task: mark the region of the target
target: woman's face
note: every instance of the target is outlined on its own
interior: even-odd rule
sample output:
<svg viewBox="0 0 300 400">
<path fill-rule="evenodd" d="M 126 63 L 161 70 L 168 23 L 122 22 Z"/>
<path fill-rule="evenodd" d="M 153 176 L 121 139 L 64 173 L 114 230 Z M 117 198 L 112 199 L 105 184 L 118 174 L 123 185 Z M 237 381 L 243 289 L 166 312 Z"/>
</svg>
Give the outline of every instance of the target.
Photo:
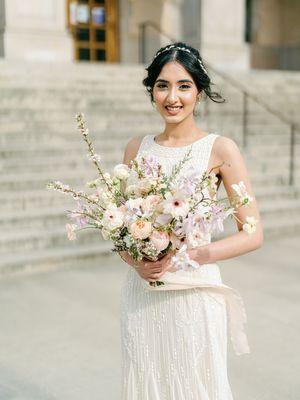
<svg viewBox="0 0 300 400">
<path fill-rule="evenodd" d="M 190 74 L 185 69 L 181 64 L 172 61 L 165 64 L 155 82 L 153 89 L 153 98 L 156 103 L 156 108 L 168 124 L 169 123 L 178 123 L 192 114 L 197 100 L 198 90 L 194 81 Z"/>
</svg>

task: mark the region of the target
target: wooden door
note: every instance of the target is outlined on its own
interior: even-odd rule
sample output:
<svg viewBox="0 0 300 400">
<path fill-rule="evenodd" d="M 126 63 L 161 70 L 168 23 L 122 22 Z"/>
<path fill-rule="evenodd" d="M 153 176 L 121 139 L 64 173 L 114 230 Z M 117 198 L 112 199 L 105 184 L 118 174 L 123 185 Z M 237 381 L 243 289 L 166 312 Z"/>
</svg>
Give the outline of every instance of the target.
<svg viewBox="0 0 300 400">
<path fill-rule="evenodd" d="M 118 0 L 67 0 L 66 6 L 67 8 L 67 24 L 72 34 L 74 43 L 74 60 L 96 61 L 109 62 L 119 62 L 119 25 Z"/>
</svg>

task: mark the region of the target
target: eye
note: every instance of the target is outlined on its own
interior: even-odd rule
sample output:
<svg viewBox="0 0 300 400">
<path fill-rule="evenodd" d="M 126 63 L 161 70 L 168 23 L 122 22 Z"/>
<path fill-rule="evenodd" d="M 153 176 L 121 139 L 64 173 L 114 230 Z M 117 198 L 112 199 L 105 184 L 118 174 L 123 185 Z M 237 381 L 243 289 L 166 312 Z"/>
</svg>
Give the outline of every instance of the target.
<svg viewBox="0 0 300 400">
<path fill-rule="evenodd" d="M 166 86 L 166 84 L 157 84 L 156 86 L 159 88 L 167 87 Z"/>
<path fill-rule="evenodd" d="M 191 86 L 184 84 L 180 86 L 185 89 L 189 89 Z"/>
<path fill-rule="evenodd" d="M 189 85 L 184 84 L 180 86 L 180 88 L 187 89 L 191 88 L 191 86 Z M 161 88 L 163 88 L 167 86 L 168 85 L 164 84 L 160 83 L 161 84 L 157 84 L 156 87 Z"/>
</svg>

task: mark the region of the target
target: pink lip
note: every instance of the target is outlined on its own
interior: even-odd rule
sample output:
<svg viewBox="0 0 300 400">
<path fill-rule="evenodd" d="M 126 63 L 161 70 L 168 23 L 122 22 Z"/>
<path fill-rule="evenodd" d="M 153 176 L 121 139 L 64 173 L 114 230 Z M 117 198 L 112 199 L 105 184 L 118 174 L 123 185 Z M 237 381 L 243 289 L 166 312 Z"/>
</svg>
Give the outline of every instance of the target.
<svg viewBox="0 0 300 400">
<path fill-rule="evenodd" d="M 167 108 L 165 108 L 167 112 L 169 115 L 173 115 L 173 116 L 178 114 L 182 109 L 182 107 L 176 110 L 171 110 Z"/>
</svg>

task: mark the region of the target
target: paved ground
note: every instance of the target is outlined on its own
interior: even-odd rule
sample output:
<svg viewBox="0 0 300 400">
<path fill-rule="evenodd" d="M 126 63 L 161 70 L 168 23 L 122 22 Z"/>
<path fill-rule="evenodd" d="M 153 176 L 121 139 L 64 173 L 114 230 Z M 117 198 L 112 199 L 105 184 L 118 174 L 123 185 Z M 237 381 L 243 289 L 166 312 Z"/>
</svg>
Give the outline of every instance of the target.
<svg viewBox="0 0 300 400">
<path fill-rule="evenodd" d="M 0 279 L 0 400 L 120 400 L 120 374 L 119 294 L 122 281 L 125 277 L 127 266 L 113 256 L 97 266 L 74 266 L 60 270 Z M 260 250 L 232 260 L 219 263 L 225 283 L 238 289 L 243 296 L 248 316 L 247 331 L 252 353 L 244 356 L 236 356 L 229 344 L 229 376 L 235 400 L 299 400 L 300 386 L 298 377 L 300 368 L 299 345 L 299 280 L 300 276 L 299 237 L 265 243 Z"/>
</svg>

